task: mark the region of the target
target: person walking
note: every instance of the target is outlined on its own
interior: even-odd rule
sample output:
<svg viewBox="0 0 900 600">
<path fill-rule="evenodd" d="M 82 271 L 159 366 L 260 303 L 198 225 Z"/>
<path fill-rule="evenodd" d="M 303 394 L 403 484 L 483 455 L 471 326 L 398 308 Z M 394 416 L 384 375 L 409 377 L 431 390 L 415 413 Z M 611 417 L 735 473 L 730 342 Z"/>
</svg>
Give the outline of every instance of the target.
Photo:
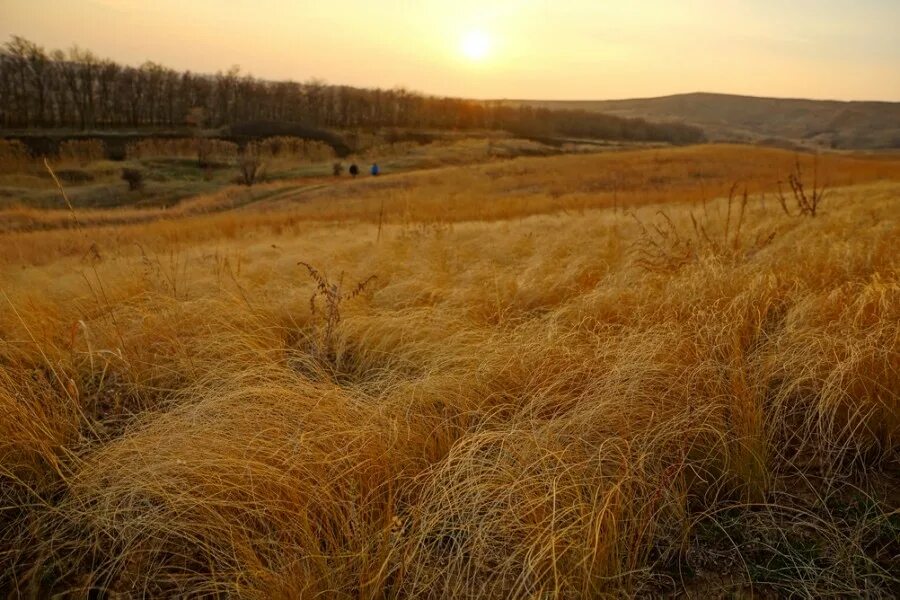
<svg viewBox="0 0 900 600">
<path fill-rule="evenodd" d="M 378 176 L 380 172 L 380 169 L 377 163 L 373 163 L 371 167 L 370 172 L 372 176 Z"/>
<path fill-rule="evenodd" d="M 349 173 L 352 177 L 356 177 L 359 173 L 359 169 L 357 165 L 354 163 L 349 167 Z"/>
</svg>

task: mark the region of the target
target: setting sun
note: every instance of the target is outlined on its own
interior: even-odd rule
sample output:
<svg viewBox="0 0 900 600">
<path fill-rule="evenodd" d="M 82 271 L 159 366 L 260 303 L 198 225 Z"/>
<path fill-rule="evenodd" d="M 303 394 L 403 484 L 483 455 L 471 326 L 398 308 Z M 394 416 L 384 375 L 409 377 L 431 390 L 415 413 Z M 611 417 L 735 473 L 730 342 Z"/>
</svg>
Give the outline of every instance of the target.
<svg viewBox="0 0 900 600">
<path fill-rule="evenodd" d="M 489 54 L 491 46 L 491 41 L 488 35 L 482 31 L 477 30 L 473 30 L 466 33 L 461 40 L 461 49 L 463 54 L 468 58 L 475 61 L 483 60 Z"/>
</svg>

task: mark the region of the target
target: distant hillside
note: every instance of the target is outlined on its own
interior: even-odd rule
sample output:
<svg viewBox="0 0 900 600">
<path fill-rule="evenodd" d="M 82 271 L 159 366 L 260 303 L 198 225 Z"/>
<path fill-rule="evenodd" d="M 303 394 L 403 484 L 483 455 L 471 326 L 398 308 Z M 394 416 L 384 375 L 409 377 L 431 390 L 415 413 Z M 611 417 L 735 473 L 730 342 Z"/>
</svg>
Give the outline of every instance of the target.
<svg viewBox="0 0 900 600">
<path fill-rule="evenodd" d="M 580 109 L 624 117 L 637 117 L 659 121 L 678 121 L 703 128 L 710 140 L 722 140 L 854 149 L 900 148 L 900 102 L 850 102 L 768 98 L 709 93 L 692 93 L 653 98 L 599 101 L 519 101 L 515 103 L 554 109 Z"/>
</svg>

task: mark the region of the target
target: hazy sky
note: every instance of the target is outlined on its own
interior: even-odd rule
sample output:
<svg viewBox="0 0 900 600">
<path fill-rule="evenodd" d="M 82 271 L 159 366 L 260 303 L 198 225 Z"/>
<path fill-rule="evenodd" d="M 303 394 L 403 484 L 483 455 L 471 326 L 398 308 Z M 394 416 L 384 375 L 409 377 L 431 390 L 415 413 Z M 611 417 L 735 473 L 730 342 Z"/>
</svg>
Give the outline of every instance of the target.
<svg viewBox="0 0 900 600">
<path fill-rule="evenodd" d="M 706 91 L 773 96 L 900 101 L 900 0 L 482 0 L 344 0 L 0 0 L 0 35 L 4 41 L 16 33 L 50 48 L 87 47 L 100 55 L 136 65 L 148 59 L 176 68 L 211 73 L 236 65 L 261 78 L 303 80 L 316 76 L 332 83 L 388 87 L 402 85 L 422 92 L 482 98 L 607 99 Z"/>
</svg>

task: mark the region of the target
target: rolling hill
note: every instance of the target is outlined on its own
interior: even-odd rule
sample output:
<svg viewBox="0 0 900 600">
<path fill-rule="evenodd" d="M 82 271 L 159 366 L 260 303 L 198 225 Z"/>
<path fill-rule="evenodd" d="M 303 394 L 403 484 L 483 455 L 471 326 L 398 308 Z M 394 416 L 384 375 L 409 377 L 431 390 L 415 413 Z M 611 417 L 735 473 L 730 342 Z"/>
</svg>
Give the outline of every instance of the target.
<svg viewBox="0 0 900 600">
<path fill-rule="evenodd" d="M 900 102 L 852 102 L 770 98 L 708 93 L 691 93 L 652 98 L 597 101 L 517 101 L 517 103 L 554 109 L 575 109 L 602 112 L 610 115 L 668 121 L 678 121 L 702 127 L 711 141 L 757 142 L 788 146 L 794 145 L 840 149 L 877 149 L 900 148 Z"/>
</svg>

